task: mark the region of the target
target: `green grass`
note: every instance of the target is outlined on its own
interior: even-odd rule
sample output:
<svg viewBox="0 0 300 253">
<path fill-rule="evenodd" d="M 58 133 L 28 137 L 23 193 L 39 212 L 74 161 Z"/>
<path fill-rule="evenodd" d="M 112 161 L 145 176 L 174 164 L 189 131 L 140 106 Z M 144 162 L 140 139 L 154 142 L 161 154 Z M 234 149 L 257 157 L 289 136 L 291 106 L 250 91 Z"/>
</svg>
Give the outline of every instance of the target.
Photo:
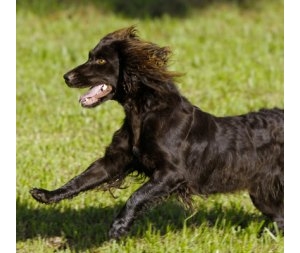
<svg viewBox="0 0 300 253">
<path fill-rule="evenodd" d="M 196 213 L 186 212 L 173 198 L 151 210 L 135 223 L 128 237 L 120 242 L 108 242 L 107 233 L 112 219 L 133 191 L 140 185 L 131 178 L 127 180 L 128 189 L 116 191 L 117 199 L 113 199 L 109 193 L 98 191 L 85 193 L 71 200 L 48 206 L 37 203 L 29 195 L 30 187 L 43 187 L 54 190 L 82 171 L 93 161 L 102 155 L 114 131 L 118 129 L 124 116 L 122 109 L 117 103 L 110 101 L 93 110 L 87 110 L 80 107 L 77 100 L 82 91 L 68 88 L 64 83 L 62 76 L 66 71 L 86 60 L 88 51 L 107 33 L 122 27 L 137 24 L 141 37 L 172 48 L 174 52 L 171 68 L 186 74 L 178 80 L 178 87 L 191 102 L 216 115 L 240 114 L 263 107 L 283 107 L 283 1 L 256 1 L 254 6 L 241 4 L 237 1 L 219 1 L 199 7 L 191 4 L 185 17 L 165 15 L 159 18 L 142 17 L 115 12 L 109 0 L 99 4 L 94 1 L 34 1 L 24 0 L 17 3 L 17 215 L 17 252 L 24 252 L 204 252 L 283 252 L 283 237 L 272 234 L 272 223 L 264 228 L 264 218 L 253 206 L 247 194 L 243 192 L 230 195 L 218 195 L 203 199 L 195 196 Z"/>
</svg>

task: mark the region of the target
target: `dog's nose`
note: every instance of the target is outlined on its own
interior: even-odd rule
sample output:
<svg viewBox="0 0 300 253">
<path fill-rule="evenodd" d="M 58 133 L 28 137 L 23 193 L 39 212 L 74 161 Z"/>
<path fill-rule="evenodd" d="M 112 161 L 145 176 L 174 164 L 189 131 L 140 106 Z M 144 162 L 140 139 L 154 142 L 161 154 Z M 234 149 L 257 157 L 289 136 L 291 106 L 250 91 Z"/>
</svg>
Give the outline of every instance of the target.
<svg viewBox="0 0 300 253">
<path fill-rule="evenodd" d="M 63 75 L 64 78 L 66 83 L 69 83 L 71 79 L 70 75 L 71 74 L 67 73 Z"/>
</svg>

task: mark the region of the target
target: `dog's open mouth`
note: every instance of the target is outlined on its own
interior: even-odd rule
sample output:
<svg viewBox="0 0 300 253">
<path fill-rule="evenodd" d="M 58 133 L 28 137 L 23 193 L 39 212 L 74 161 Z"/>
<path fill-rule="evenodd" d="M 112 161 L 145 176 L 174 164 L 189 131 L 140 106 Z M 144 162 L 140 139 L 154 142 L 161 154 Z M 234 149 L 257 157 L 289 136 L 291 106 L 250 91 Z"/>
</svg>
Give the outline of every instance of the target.
<svg viewBox="0 0 300 253">
<path fill-rule="evenodd" d="M 101 84 L 90 88 L 90 90 L 88 92 L 80 97 L 79 101 L 83 107 L 93 107 L 97 105 L 104 100 L 105 97 L 113 90 L 112 86 L 105 84 Z"/>
</svg>

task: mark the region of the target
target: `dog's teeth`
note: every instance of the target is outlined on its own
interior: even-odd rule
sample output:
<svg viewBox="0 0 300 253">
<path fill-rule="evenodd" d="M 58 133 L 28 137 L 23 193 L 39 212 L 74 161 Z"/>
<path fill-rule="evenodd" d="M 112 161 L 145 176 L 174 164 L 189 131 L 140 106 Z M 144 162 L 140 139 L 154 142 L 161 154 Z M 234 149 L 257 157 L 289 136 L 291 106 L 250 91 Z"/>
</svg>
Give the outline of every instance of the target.
<svg viewBox="0 0 300 253">
<path fill-rule="evenodd" d="M 107 89 L 107 85 L 103 84 L 101 88 L 101 91 L 105 91 Z"/>
</svg>

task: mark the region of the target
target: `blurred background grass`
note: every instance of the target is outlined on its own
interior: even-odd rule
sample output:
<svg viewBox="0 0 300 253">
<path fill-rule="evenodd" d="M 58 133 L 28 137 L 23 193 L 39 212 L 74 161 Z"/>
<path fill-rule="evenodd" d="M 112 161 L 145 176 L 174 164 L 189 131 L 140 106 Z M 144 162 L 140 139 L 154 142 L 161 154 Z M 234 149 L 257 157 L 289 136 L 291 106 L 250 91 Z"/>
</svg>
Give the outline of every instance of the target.
<svg viewBox="0 0 300 253">
<path fill-rule="evenodd" d="M 85 193 L 70 201 L 64 201 L 56 205 L 48 206 L 41 205 L 32 200 L 28 192 L 31 187 L 43 187 L 51 189 L 58 187 L 83 170 L 94 160 L 101 156 L 111 139 L 113 132 L 119 128 L 124 115 L 121 108 L 117 103 L 110 101 L 93 110 L 87 110 L 80 107 L 77 100 L 82 91 L 67 88 L 62 77 L 65 72 L 86 60 L 88 52 L 104 34 L 136 23 L 142 38 L 173 49 L 171 68 L 186 74 L 178 80 L 178 88 L 190 101 L 205 110 L 216 115 L 240 114 L 263 107 L 283 107 L 283 0 L 244 1 L 232 0 L 147 1 L 95 0 L 76 1 L 66 0 L 39 1 L 17 0 L 17 231 L 17 252 L 50 252 L 54 250 L 72 252 L 214 252 L 283 252 L 283 237 L 275 237 L 266 229 L 261 237 L 256 238 L 264 219 L 252 205 L 246 193 L 213 196 L 208 199 L 194 198 L 199 211 L 192 218 L 185 221 L 188 215 L 177 203 L 171 200 L 148 213 L 134 227 L 130 237 L 118 244 L 107 241 L 107 231 L 114 216 L 139 183 L 129 179 L 127 183 L 129 187 L 125 190 L 115 192 L 119 197 L 116 201 L 108 193 L 96 192 Z"/>
</svg>

